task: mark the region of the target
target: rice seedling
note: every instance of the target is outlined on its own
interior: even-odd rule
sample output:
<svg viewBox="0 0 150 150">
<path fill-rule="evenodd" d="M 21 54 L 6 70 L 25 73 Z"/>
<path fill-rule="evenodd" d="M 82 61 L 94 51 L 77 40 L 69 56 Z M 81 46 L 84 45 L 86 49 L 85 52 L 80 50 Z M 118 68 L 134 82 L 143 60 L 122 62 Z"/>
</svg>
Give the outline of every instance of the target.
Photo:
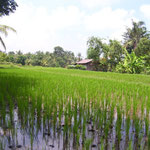
<svg viewBox="0 0 150 150">
<path fill-rule="evenodd" d="M 56 68 L 28 67 L 14 68 L 3 66 L 4 69 L 0 69 L 0 128 L 3 134 L 0 138 L 0 148 L 5 150 L 14 143 L 15 148 L 22 143 L 22 148 L 35 149 L 37 145 L 37 141 L 43 146 L 36 149 L 47 149 L 51 147 L 58 149 L 90 149 L 95 147 L 101 149 L 148 149 L 150 144 L 150 135 L 149 130 L 150 126 L 149 122 L 150 112 L 150 81 L 149 76 L 143 75 L 134 75 L 85 71 Z M 8 135 L 4 134 L 6 131 L 10 133 Z"/>
</svg>

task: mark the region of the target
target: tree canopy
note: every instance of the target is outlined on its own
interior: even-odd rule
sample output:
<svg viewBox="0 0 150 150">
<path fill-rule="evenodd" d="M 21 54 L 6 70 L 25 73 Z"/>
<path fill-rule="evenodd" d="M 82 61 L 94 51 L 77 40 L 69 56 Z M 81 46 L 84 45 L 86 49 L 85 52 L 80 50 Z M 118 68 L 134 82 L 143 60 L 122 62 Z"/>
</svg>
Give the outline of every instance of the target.
<svg viewBox="0 0 150 150">
<path fill-rule="evenodd" d="M 2 16 L 9 15 L 9 14 L 14 12 L 16 9 L 16 7 L 18 7 L 17 3 L 13 0 L 0 0 L 0 18 Z"/>
<path fill-rule="evenodd" d="M 148 38 L 150 37 L 149 32 L 148 33 L 146 26 L 145 28 L 145 23 L 142 21 L 136 22 L 132 20 L 132 27 L 130 28 L 128 27 L 126 32 L 123 34 L 124 40 L 124 44 L 129 53 L 133 52 L 131 51 L 135 49 L 136 49 L 137 45 L 139 42 L 141 38 Z"/>
<path fill-rule="evenodd" d="M 116 71 L 130 73 L 140 73 L 145 69 L 143 68 L 148 68 L 150 65 L 150 34 L 146 27 L 145 28 L 145 23 L 142 21 L 136 22 L 132 20 L 132 28 L 128 27 L 123 35 L 124 39 L 125 40 L 121 42 L 119 41 L 110 39 L 109 41 L 105 42 L 101 38 L 92 36 L 88 41 L 87 44 L 88 47 L 87 52 L 87 57 L 93 59 L 93 63 L 96 69 L 96 70 L 107 71 Z"/>
<path fill-rule="evenodd" d="M 95 70 L 98 70 L 99 60 L 100 56 L 102 53 L 102 40 L 100 38 L 92 36 L 87 42 L 88 49 L 87 52 L 87 56 L 89 59 L 93 59 L 93 63 L 94 63 Z"/>
<path fill-rule="evenodd" d="M 20 50 L 14 53 L 15 52 L 8 52 L 7 56 L 7 60 L 5 61 L 18 64 L 27 65 L 39 66 L 48 67 L 67 67 L 69 65 L 74 64 L 77 60 L 77 58 L 75 57 L 73 52 L 69 51 L 65 51 L 62 47 L 58 46 L 56 47 L 54 47 L 54 51 L 51 53 L 47 51 L 48 52 L 37 51 L 34 53 L 29 53 L 23 54 Z"/>
</svg>

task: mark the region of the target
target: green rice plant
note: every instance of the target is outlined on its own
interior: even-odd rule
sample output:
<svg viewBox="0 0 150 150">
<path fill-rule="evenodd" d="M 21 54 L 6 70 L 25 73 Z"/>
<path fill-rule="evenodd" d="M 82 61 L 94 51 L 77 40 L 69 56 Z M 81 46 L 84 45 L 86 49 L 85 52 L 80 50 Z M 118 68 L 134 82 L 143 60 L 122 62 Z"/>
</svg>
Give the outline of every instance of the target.
<svg viewBox="0 0 150 150">
<path fill-rule="evenodd" d="M 86 137 L 86 125 L 87 121 L 86 116 L 87 115 L 83 114 L 83 118 L 82 131 L 82 140 L 83 144 L 84 144 Z"/>
<path fill-rule="evenodd" d="M 100 150 L 104 150 L 105 148 L 104 141 L 105 140 L 101 139 Z"/>
<path fill-rule="evenodd" d="M 119 144 L 121 140 L 121 129 L 122 121 L 122 117 L 121 110 L 119 106 L 117 106 L 117 115 L 116 128 L 116 135 L 118 142 Z"/>
<path fill-rule="evenodd" d="M 84 143 L 85 150 L 89 150 L 90 148 L 91 142 L 92 144 L 92 139 L 86 139 L 85 144 Z"/>
<path fill-rule="evenodd" d="M 133 145 L 132 147 L 133 144 L 131 140 L 129 143 L 129 145 L 128 150 L 133 150 Z"/>
<path fill-rule="evenodd" d="M 35 144 L 36 138 L 42 131 L 45 141 L 49 139 L 52 131 L 54 138 L 57 133 L 59 138 L 64 135 L 64 140 L 70 139 L 74 136 L 75 142 L 79 146 L 79 139 L 83 141 L 83 146 L 90 137 L 91 134 L 95 135 L 91 138 L 103 138 L 107 147 L 108 137 L 113 137 L 114 129 L 119 142 L 122 139 L 122 130 L 125 129 L 124 133 L 128 140 L 131 140 L 133 144 L 134 134 L 138 135 L 137 140 L 138 144 L 142 143 L 144 138 L 142 138 L 144 133 L 147 137 L 149 134 L 149 130 L 150 92 L 149 77 L 144 75 L 136 75 L 122 74 L 84 71 L 78 70 L 70 70 L 58 68 L 27 67 L 22 67 L 20 68 L 14 68 L 0 69 L 0 126 L 7 126 L 8 124 L 12 128 L 16 128 L 12 123 L 14 119 L 13 112 L 16 107 L 18 111 L 18 118 L 21 130 L 24 134 L 28 134 L 33 146 Z M 72 148 L 71 139 L 68 143 L 67 148 Z M 88 132 L 90 126 L 93 130 L 93 132 Z M 135 133 L 131 133 L 131 128 L 135 129 Z M 16 134 L 17 130 L 13 130 L 14 133 Z M 102 147 L 101 143 L 98 147 Z M 114 143 L 112 143 L 111 148 L 112 148 Z M 46 132 L 47 136 L 43 134 Z"/>
</svg>

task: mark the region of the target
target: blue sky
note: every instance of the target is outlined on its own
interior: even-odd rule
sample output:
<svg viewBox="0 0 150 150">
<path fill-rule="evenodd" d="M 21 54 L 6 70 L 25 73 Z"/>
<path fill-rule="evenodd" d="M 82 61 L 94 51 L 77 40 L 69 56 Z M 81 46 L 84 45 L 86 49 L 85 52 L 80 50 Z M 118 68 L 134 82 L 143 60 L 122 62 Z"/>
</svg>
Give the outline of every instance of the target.
<svg viewBox="0 0 150 150">
<path fill-rule="evenodd" d="M 89 37 L 93 36 L 97 36 L 102 38 L 122 40 L 122 35 L 126 30 L 126 26 L 131 27 L 131 20 L 139 21 L 140 20 L 144 21 L 148 30 L 150 30 L 150 4 L 149 0 L 85 0 L 16 0 L 19 6 L 14 14 L 10 14 L 10 16 L 5 17 L 1 18 L 1 24 L 5 24 L 11 26 L 17 30 L 17 34 L 12 33 L 10 32 L 7 38 L 3 37 L 7 47 L 7 51 L 16 51 L 20 50 L 24 52 L 24 53 L 29 52 L 35 53 L 33 52 L 40 50 L 45 52 L 47 51 L 52 52 L 55 46 L 63 46 L 64 50 L 68 50 L 72 51 L 76 54 L 80 52 L 84 58 L 86 55 L 87 48 L 86 43 Z M 0 49 L 3 49 L 1 45 Z"/>
</svg>

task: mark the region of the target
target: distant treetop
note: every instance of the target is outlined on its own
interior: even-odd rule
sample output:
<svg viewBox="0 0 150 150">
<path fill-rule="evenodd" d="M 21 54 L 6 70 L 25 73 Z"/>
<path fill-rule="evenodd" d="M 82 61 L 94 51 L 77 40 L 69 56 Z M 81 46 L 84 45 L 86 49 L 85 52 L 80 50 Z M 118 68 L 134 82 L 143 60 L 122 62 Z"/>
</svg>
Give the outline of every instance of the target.
<svg viewBox="0 0 150 150">
<path fill-rule="evenodd" d="M 7 15 L 9 15 L 9 14 L 14 12 L 16 9 L 16 7 L 18 7 L 17 3 L 13 0 L 0 0 L 0 17 Z"/>
</svg>

